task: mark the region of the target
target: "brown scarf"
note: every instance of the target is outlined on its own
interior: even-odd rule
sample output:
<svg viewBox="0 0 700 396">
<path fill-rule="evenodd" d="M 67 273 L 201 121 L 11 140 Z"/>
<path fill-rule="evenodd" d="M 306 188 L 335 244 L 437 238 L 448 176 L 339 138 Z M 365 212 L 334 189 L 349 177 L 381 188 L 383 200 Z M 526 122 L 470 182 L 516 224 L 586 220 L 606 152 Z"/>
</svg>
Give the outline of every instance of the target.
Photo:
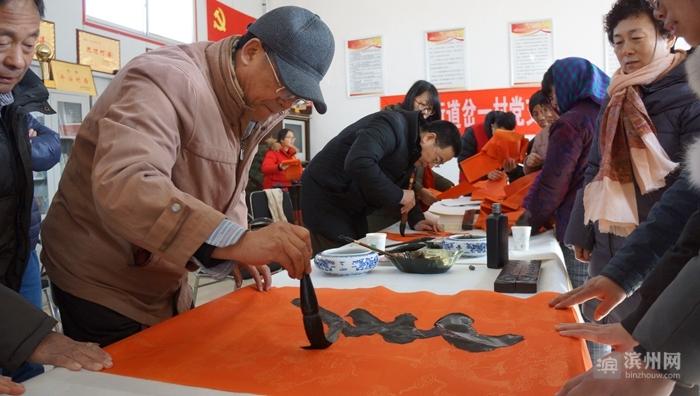
<svg viewBox="0 0 700 396">
<path fill-rule="evenodd" d="M 599 140 L 601 158 L 599 170 L 595 178 L 584 188 L 585 225 L 590 221 L 599 221 L 599 231 L 627 237 L 639 224 L 635 188 L 635 182 L 643 194 L 665 187 L 665 177 L 679 165 L 671 161 L 656 137 L 656 131 L 639 94 L 639 86 L 649 84 L 664 76 L 686 58 L 685 52 L 679 51 L 655 61 L 631 74 L 623 74 L 621 68 L 614 74 L 608 90 L 610 99 L 602 118 Z"/>
</svg>

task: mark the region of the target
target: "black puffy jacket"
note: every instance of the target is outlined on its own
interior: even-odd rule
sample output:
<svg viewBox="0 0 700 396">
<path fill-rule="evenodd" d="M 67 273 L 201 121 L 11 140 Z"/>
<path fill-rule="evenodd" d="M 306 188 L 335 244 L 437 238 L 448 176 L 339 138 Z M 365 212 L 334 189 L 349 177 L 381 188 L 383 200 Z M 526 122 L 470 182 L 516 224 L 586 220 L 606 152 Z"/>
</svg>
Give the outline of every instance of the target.
<svg viewBox="0 0 700 396">
<path fill-rule="evenodd" d="M 53 111 L 47 102 L 48 92 L 38 77 L 29 70 L 13 91 L 14 103 L 0 109 L 0 283 L 18 291 L 26 265 L 29 246 L 29 233 L 31 210 L 33 198 L 33 180 L 30 143 L 28 137 L 27 114 L 36 110 L 50 115 Z"/>
</svg>

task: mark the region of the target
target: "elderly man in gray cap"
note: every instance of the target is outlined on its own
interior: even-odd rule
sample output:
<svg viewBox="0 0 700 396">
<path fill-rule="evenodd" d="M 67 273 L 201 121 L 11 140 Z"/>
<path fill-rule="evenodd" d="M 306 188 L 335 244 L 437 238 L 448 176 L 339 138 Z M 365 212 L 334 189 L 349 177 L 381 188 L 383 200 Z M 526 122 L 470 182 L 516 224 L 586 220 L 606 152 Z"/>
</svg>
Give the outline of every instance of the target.
<svg viewBox="0 0 700 396">
<path fill-rule="evenodd" d="M 108 345 L 190 308 L 192 301 L 186 273 L 201 268 L 224 274 L 230 272 L 234 264 L 243 265 L 254 275 L 259 290 L 268 290 L 271 282 L 267 263 L 279 262 L 294 279 L 310 272 L 311 245 L 306 229 L 282 222 L 254 231 L 246 231 L 247 220 L 244 193 L 249 168 L 259 142 L 280 122 L 297 99 L 311 100 L 320 113 L 327 111 L 319 85 L 334 56 L 334 37 L 325 23 L 316 15 L 300 7 L 280 7 L 261 16 L 242 37 L 162 48 L 135 58 L 122 69 L 101 96 L 81 125 L 72 154 L 44 223 L 42 259 L 53 283 L 56 302 L 60 310 L 65 334 L 77 339 Z"/>
</svg>

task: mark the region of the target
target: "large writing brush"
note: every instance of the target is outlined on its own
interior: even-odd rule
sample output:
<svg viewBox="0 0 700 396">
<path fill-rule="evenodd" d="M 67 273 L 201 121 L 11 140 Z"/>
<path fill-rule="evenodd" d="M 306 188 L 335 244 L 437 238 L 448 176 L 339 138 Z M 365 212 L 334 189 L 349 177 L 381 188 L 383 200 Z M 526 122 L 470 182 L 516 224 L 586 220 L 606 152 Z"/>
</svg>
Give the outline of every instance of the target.
<svg viewBox="0 0 700 396">
<path fill-rule="evenodd" d="M 399 224 L 399 229 L 401 236 L 405 236 L 406 222 L 407 224 L 408 216 L 408 211 L 407 211 L 401 215 L 400 226 Z M 408 185 L 408 189 L 410 192 L 413 188 L 413 185 L 415 180 L 416 172 L 415 168 L 411 174 Z"/>
</svg>

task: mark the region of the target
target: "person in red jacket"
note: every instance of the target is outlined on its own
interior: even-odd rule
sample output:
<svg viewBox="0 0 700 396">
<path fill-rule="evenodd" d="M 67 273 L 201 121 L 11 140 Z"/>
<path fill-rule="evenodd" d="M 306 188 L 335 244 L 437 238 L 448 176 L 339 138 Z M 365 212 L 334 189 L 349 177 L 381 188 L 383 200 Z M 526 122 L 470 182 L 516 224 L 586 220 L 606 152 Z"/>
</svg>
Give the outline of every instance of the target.
<svg viewBox="0 0 700 396">
<path fill-rule="evenodd" d="M 266 153 L 262 163 L 261 169 L 264 176 L 263 181 L 263 189 L 276 188 L 286 188 L 291 186 L 295 182 L 299 181 L 301 177 L 301 166 L 300 162 L 296 157 L 297 150 L 294 145 L 295 137 L 293 131 L 286 129 L 281 129 L 276 136 L 276 140 L 280 143 L 281 147 L 277 148 L 273 146 Z M 299 168 L 296 172 L 292 169 L 288 169 L 290 166 Z"/>
</svg>

